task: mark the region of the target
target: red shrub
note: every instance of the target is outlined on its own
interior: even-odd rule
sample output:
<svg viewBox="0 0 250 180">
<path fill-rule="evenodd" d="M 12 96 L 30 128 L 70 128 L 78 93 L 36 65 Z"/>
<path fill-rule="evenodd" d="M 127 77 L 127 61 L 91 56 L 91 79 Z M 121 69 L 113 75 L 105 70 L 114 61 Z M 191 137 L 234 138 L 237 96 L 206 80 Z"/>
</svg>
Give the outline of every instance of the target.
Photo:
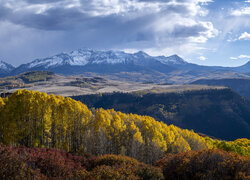
<svg viewBox="0 0 250 180">
<path fill-rule="evenodd" d="M 41 176 L 52 178 L 56 177 L 57 178 L 70 178 L 75 177 L 82 174 L 85 168 L 84 167 L 85 162 L 87 162 L 86 158 L 81 156 L 74 156 L 64 151 L 53 149 L 38 148 L 12 147 L 0 147 L 0 155 L 1 163 L 0 165 L 2 170 L 0 175 L 0 179 L 2 179 L 1 177 L 11 177 L 13 171 L 21 177 L 29 177 L 28 173 L 32 174 L 37 173 Z"/>
</svg>

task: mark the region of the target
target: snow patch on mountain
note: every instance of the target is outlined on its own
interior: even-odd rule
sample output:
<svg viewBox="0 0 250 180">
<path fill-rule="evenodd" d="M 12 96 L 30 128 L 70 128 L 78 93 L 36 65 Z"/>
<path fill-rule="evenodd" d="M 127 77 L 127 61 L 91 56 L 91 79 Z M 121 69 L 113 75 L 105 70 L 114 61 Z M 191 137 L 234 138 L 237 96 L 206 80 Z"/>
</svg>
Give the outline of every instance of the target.
<svg viewBox="0 0 250 180">
<path fill-rule="evenodd" d="M 101 51 L 93 53 L 92 58 L 91 56 L 90 62 L 93 64 L 118 64 L 125 63 L 129 56 L 129 55 L 123 52 L 119 51 Z"/>
<path fill-rule="evenodd" d="M 80 66 L 84 66 L 85 65 L 89 62 L 89 58 L 90 58 L 92 54 L 92 50 L 80 50 L 76 51 L 71 51 L 73 52 L 69 53 L 69 57 L 70 56 L 72 57 L 70 61 L 69 62 L 70 65 Z"/>
<path fill-rule="evenodd" d="M 30 68 L 44 66 L 45 68 L 49 68 L 49 67 L 62 65 L 63 61 L 63 59 L 62 59 L 57 56 L 52 56 L 54 57 L 43 59 L 38 59 L 32 62 L 27 66 Z"/>
</svg>

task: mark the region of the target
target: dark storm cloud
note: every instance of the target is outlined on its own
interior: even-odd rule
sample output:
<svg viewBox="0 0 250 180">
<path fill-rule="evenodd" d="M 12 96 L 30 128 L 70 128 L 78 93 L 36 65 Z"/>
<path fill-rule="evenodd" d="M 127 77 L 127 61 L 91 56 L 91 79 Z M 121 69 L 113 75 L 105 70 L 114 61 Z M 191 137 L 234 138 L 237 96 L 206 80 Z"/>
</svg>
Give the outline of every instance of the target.
<svg viewBox="0 0 250 180">
<path fill-rule="evenodd" d="M 21 24 L 26 26 L 28 27 L 45 30 L 64 30 L 68 29 L 73 28 L 80 23 L 89 21 L 88 20 L 88 18 L 81 13 L 72 9 L 68 9 L 64 10 L 64 9 L 53 8 L 48 10 L 45 14 L 31 14 L 23 12 L 24 13 L 13 13 L 10 19 L 13 22 L 17 24 Z"/>
<path fill-rule="evenodd" d="M 4 20 L 7 19 L 8 16 L 11 12 L 11 10 L 7 8 L 0 5 L 0 20 Z"/>
<path fill-rule="evenodd" d="M 115 34 L 120 33 L 124 28 L 126 32 L 136 31 L 137 28 L 140 31 L 145 31 L 144 27 L 151 23 L 160 16 L 167 15 L 173 13 L 188 15 L 191 11 L 184 5 L 180 5 L 172 4 L 161 8 L 163 9 L 157 14 L 151 14 L 136 18 L 133 18 L 127 21 L 125 17 L 118 14 L 112 14 L 104 16 L 91 16 L 86 13 L 80 12 L 81 8 L 74 8 L 54 7 L 47 10 L 43 13 L 38 14 L 30 11 L 13 11 L 9 8 L 6 8 L 0 5 L 0 17 L 13 23 L 22 25 L 33 28 L 45 30 L 68 30 L 78 28 L 85 28 L 85 33 L 89 29 L 93 30 L 93 28 L 100 32 L 108 30 L 112 31 L 119 30 L 118 32 L 114 32 Z M 82 2 L 84 5 L 84 9 L 89 9 L 91 3 L 89 1 L 83 0 Z M 152 34 L 145 32 L 138 32 L 139 36 L 142 37 L 143 33 L 143 39 L 148 39 L 145 34 Z M 176 35 L 180 34 L 178 28 L 180 26 L 174 27 L 177 31 Z M 35 3 L 39 3 L 36 1 L 26 0 L 26 2 Z M 197 34 L 195 30 L 193 35 Z M 141 40 L 142 38 L 136 38 Z M 187 33 L 190 35 L 191 32 Z M 166 21 L 168 20 L 166 16 Z"/>
<path fill-rule="evenodd" d="M 44 13 L 38 14 L 27 11 L 19 11 L 15 12 L 9 8 L 4 7 L 0 5 L 0 19 L 6 20 L 11 22 L 15 24 L 18 24 L 33 28 L 45 30 L 63 30 L 71 28 L 80 23 L 89 21 L 88 20 L 88 16 L 83 14 L 78 11 L 74 9 L 70 9 L 54 8 L 49 9 Z"/>
<path fill-rule="evenodd" d="M 172 4 L 170 5 L 169 5 L 165 7 L 162 8 L 162 12 L 163 14 L 166 13 L 174 13 L 181 14 L 185 16 L 188 16 L 191 12 L 192 14 L 192 10 L 189 9 L 186 5 L 182 4 Z"/>
<path fill-rule="evenodd" d="M 175 37 L 189 37 L 193 36 L 195 37 L 199 36 L 201 32 L 205 32 L 207 30 L 203 25 L 199 24 L 193 26 L 189 26 L 191 27 L 181 25 L 177 25 L 173 31 L 173 34 L 171 34 Z"/>
</svg>

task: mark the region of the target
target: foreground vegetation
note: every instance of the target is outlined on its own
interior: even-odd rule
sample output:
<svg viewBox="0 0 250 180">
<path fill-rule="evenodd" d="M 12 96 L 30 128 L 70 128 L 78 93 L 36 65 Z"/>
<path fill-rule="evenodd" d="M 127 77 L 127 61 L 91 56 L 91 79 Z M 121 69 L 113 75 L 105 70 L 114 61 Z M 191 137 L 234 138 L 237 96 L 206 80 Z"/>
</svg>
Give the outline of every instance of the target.
<svg viewBox="0 0 250 180">
<path fill-rule="evenodd" d="M 151 166 L 140 162 L 132 158 L 119 155 L 103 155 L 99 156 L 71 154 L 61 150 L 42 148 L 32 148 L 4 146 L 0 146 L 0 179 L 68 179 L 131 179 L 158 180 L 165 179 L 174 180 L 178 179 L 187 180 L 193 179 L 206 180 L 219 180 L 223 179 L 232 180 L 247 180 L 250 176 L 249 172 L 250 164 L 249 158 L 233 153 L 228 153 L 221 150 L 214 150 L 192 151 L 180 153 L 175 155 L 169 154 L 155 163 L 155 166 Z"/>
<path fill-rule="evenodd" d="M 157 166 L 162 168 L 165 179 L 172 180 L 180 179 L 181 180 L 189 180 L 191 179 L 200 180 L 246 180 L 250 178 L 250 171 L 249 173 L 250 165 L 250 158 L 248 157 L 241 156 L 237 154 L 233 153 L 228 153 L 224 151 L 220 150 L 204 150 L 202 151 L 195 151 L 183 152 L 175 155 L 169 154 L 162 159 L 156 162 Z"/>
</svg>

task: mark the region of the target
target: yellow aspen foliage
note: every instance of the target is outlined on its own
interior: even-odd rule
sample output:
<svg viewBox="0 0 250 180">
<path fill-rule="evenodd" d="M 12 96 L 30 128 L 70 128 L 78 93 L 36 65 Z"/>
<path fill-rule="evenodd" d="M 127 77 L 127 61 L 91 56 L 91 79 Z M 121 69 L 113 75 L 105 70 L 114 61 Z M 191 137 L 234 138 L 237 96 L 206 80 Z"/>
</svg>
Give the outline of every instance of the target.
<svg viewBox="0 0 250 180">
<path fill-rule="evenodd" d="M 213 148 L 222 149 L 226 151 L 236 152 L 237 153 L 246 156 L 250 157 L 250 140 L 245 138 L 234 140 L 236 141 L 228 141 L 214 140 L 208 137 L 205 138 L 205 139 L 208 145 L 209 143 L 209 148 Z"/>
<path fill-rule="evenodd" d="M 108 112 L 101 108 L 97 110 L 96 113 L 96 117 L 94 123 L 94 127 L 97 131 L 98 130 L 101 128 L 105 128 L 106 130 L 106 126 L 110 127 L 111 123 L 111 119 L 112 117 Z"/>
<path fill-rule="evenodd" d="M 174 143 L 172 144 L 171 149 L 171 153 L 175 153 L 188 151 L 191 150 L 191 149 L 188 143 L 184 139 L 182 136 L 178 136 L 180 137 L 177 137 Z"/>
<path fill-rule="evenodd" d="M 111 122 L 111 126 L 114 130 L 115 132 L 115 134 L 123 131 L 126 129 L 126 124 L 125 126 L 122 120 L 118 114 L 115 114 L 113 117 L 113 121 Z"/>
<path fill-rule="evenodd" d="M 133 138 L 133 140 L 139 142 L 139 143 L 143 143 L 144 142 L 140 131 L 139 132 L 139 128 L 135 126 L 134 122 L 132 121 L 129 126 L 129 127 L 128 131 L 132 134 Z"/>
<path fill-rule="evenodd" d="M 166 153 L 176 153 L 191 150 L 201 150 L 205 148 L 221 148 L 225 150 L 238 152 L 245 155 L 249 154 L 250 141 L 246 139 L 242 139 L 231 142 L 225 142 L 202 137 L 192 131 L 181 129 L 173 125 L 168 126 L 162 122 L 157 122 L 153 117 L 121 113 L 113 110 L 95 109 L 89 110 L 87 106 L 70 98 L 65 98 L 61 96 L 49 95 L 39 92 L 24 90 L 18 90 L 5 99 L 0 98 L 0 142 L 4 144 L 19 145 L 24 145 L 30 147 L 45 147 L 60 148 L 67 151 L 78 152 L 76 151 L 86 152 L 98 155 L 110 153 L 127 155 L 148 163 L 152 163 Z"/>
<path fill-rule="evenodd" d="M 5 104 L 3 99 L 0 97 L 0 111 L 2 109 Z"/>
</svg>

